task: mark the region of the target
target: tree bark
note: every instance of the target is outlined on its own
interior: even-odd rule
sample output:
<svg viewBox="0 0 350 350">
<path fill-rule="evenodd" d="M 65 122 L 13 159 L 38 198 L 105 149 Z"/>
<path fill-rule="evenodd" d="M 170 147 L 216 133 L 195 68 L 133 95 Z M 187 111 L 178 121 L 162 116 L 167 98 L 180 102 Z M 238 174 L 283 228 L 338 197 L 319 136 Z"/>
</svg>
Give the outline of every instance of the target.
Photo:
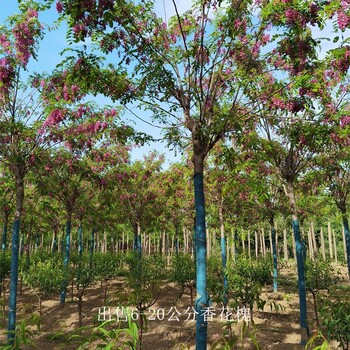
<svg viewBox="0 0 350 350">
<path fill-rule="evenodd" d="M 283 232 L 284 254 L 284 260 L 287 261 L 288 261 L 288 253 L 287 236 L 287 230 L 285 229 L 284 228 Z"/>
<path fill-rule="evenodd" d="M 288 197 L 292 213 L 293 227 L 293 231 L 295 240 L 296 258 L 297 262 L 298 284 L 299 299 L 300 311 L 299 316 L 301 331 L 301 344 L 305 345 L 307 343 L 309 336 L 309 331 L 307 323 L 307 313 L 306 294 L 305 275 L 304 260 L 303 243 L 301 239 L 299 222 L 296 202 L 294 190 L 293 186 L 291 182 L 285 182 L 284 189 L 287 197 Z"/>
<path fill-rule="evenodd" d="M 328 239 L 329 249 L 329 253 L 330 259 L 333 259 L 333 250 L 332 237 L 331 224 L 332 223 L 328 222 Z"/>
<path fill-rule="evenodd" d="M 222 205 L 219 205 L 219 213 L 220 229 L 221 249 L 222 266 L 224 279 L 223 277 L 223 285 L 224 289 L 223 300 L 224 307 L 226 307 L 228 301 L 227 294 L 228 287 L 228 283 L 225 271 L 226 267 L 227 259 L 226 244 L 225 229 L 224 224 L 223 209 Z"/>
<path fill-rule="evenodd" d="M 271 241 L 272 249 L 271 247 L 273 259 L 273 288 L 274 292 L 277 292 L 278 286 L 277 280 L 278 276 L 277 254 L 276 239 L 276 230 L 274 226 L 274 219 L 272 216 L 270 220 L 271 232 Z"/>
<path fill-rule="evenodd" d="M 323 229 L 321 226 L 320 233 L 320 238 L 321 250 L 322 256 L 325 261 L 326 258 L 325 245 L 324 236 Z"/>
<path fill-rule="evenodd" d="M 90 243 L 89 258 L 89 264 L 90 270 L 92 269 L 93 265 L 93 257 L 94 249 L 95 241 L 94 243 L 95 232 L 95 228 L 92 228 L 90 239 Z"/>
<path fill-rule="evenodd" d="M 195 213 L 196 217 L 195 222 L 195 240 L 196 262 L 196 279 L 197 297 L 195 303 L 195 309 L 197 313 L 196 318 L 196 350 L 206 350 L 207 346 L 207 322 L 204 317 L 204 308 L 208 307 L 210 302 L 206 288 L 207 288 L 206 270 L 207 266 L 206 260 L 207 250 L 205 211 L 204 186 L 203 174 L 204 166 L 204 153 L 199 154 L 194 152 L 193 160 L 194 164 L 194 185 L 195 207 Z M 196 146 L 194 143 L 194 147 L 196 150 Z"/>
<path fill-rule="evenodd" d="M 65 305 L 66 294 L 68 281 L 69 266 L 70 254 L 70 248 L 71 232 L 72 210 L 71 208 L 67 208 L 66 221 L 65 245 L 64 250 L 65 254 L 64 259 L 64 280 L 62 284 L 60 297 L 60 301 L 61 307 Z"/>
<path fill-rule="evenodd" d="M 345 242 L 346 254 L 345 258 L 347 262 L 348 272 L 348 276 L 350 280 L 350 235 L 348 219 L 346 212 L 344 212 L 342 217 L 343 221 L 343 225 Z"/>
<path fill-rule="evenodd" d="M 337 247 L 335 235 L 335 232 L 333 228 L 332 231 L 332 236 L 333 240 L 334 254 L 336 264 L 338 262 Z"/>
<path fill-rule="evenodd" d="M 317 256 L 318 252 L 318 248 L 317 246 L 315 233 L 314 224 L 315 223 L 311 222 L 311 234 L 313 245 L 313 251 L 315 256 Z"/>
<path fill-rule="evenodd" d="M 25 169 L 17 165 L 14 169 L 16 188 L 16 205 L 15 220 L 13 225 L 12 242 L 11 251 L 12 249 L 11 262 L 10 292 L 9 299 L 8 328 L 8 341 L 11 346 L 14 342 L 15 338 L 16 316 L 18 277 L 19 248 L 20 228 L 21 219 L 23 210 L 24 194 L 24 183 Z"/>
</svg>

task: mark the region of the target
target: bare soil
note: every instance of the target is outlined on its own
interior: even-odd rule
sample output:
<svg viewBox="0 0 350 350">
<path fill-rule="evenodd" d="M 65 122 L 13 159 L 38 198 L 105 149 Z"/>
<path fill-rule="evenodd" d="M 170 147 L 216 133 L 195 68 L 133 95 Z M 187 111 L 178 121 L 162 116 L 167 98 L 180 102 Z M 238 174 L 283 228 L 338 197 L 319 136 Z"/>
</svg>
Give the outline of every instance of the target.
<svg viewBox="0 0 350 350">
<path fill-rule="evenodd" d="M 249 335 L 255 337 L 261 349 L 292 350 L 300 350 L 305 348 L 300 343 L 298 296 L 295 280 L 295 273 L 294 268 L 280 270 L 280 280 L 279 291 L 275 294 L 269 287 L 264 289 L 263 296 L 267 302 L 263 311 L 254 311 L 254 325 L 251 322 L 243 340 L 239 339 L 243 326 L 243 322 L 235 322 L 232 326 L 232 331 L 238 338 L 236 345 L 233 349 L 257 349 Z M 179 293 L 180 288 L 172 283 L 164 283 L 158 299 L 151 309 L 146 311 L 147 327 L 142 336 L 142 350 L 195 349 L 195 321 L 190 319 L 192 307 L 190 295 L 187 291 L 174 305 Z M 68 336 L 79 328 L 78 305 L 77 298 L 68 293 L 67 302 L 64 308 L 60 306 L 58 298 L 43 301 L 42 306 L 41 328 L 40 333 L 35 325 L 28 327 L 30 333 L 29 338 L 35 345 L 27 345 L 24 349 L 76 350 L 80 346 Z M 102 308 L 104 304 L 104 294 L 100 283 L 85 290 L 83 301 L 83 326 L 97 325 L 98 316 L 103 317 Z M 22 293 L 18 297 L 18 320 L 29 319 L 38 312 L 38 297 L 29 289 L 23 287 Z M 213 304 L 213 312 L 212 319 L 208 318 L 208 336 L 209 350 L 228 330 L 225 320 L 220 318 L 221 308 Z M 121 278 L 109 282 L 108 301 L 112 318 L 114 318 L 117 305 L 116 300 L 123 296 L 126 300 L 129 292 L 124 288 L 125 282 Z M 308 307 L 309 327 L 312 335 L 316 332 L 311 294 L 308 296 Z M 5 342 L 5 316 L 0 314 L 0 350 Z M 331 344 L 332 348 L 336 349 L 336 344 Z M 93 344 L 90 349 L 96 348 Z M 104 314 L 108 317 L 108 311 Z"/>
</svg>

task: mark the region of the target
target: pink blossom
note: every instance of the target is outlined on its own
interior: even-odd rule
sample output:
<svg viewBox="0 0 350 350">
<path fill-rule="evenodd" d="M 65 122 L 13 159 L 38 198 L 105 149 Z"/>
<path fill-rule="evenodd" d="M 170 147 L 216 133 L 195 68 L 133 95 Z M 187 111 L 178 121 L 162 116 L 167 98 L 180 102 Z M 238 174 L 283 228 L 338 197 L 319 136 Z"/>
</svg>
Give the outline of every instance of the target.
<svg viewBox="0 0 350 350">
<path fill-rule="evenodd" d="M 350 20 L 347 14 L 346 14 L 342 11 L 338 11 L 337 14 L 337 20 L 339 28 L 339 29 L 344 30 L 345 30 L 350 21 Z"/>
<path fill-rule="evenodd" d="M 61 2 L 59 1 L 57 1 L 56 5 L 56 9 L 58 13 L 61 13 L 63 10 L 63 6 Z"/>
<path fill-rule="evenodd" d="M 44 121 L 43 126 L 44 128 L 50 126 L 54 126 L 58 124 L 64 119 L 64 115 L 62 111 L 59 109 L 54 109 L 50 114 L 48 118 Z"/>
<path fill-rule="evenodd" d="M 340 126 L 343 127 L 347 126 L 350 122 L 350 116 L 346 115 L 348 116 L 342 116 L 340 120 Z"/>
</svg>

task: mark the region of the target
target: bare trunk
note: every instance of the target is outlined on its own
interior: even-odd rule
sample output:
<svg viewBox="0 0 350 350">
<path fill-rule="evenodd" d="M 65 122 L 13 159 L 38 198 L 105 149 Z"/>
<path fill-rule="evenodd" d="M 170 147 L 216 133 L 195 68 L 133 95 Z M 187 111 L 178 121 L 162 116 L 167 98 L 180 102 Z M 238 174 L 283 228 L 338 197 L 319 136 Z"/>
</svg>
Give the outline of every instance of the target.
<svg viewBox="0 0 350 350">
<path fill-rule="evenodd" d="M 284 260 L 287 261 L 288 261 L 288 253 L 287 236 L 287 231 L 285 228 L 283 231 L 283 238 L 284 254 Z"/>
<path fill-rule="evenodd" d="M 338 262 L 337 247 L 335 233 L 334 229 L 332 229 L 332 236 L 333 240 L 334 254 L 336 264 Z"/>
<path fill-rule="evenodd" d="M 333 252 L 332 235 L 331 224 L 332 223 L 328 222 L 328 239 L 329 249 L 329 253 L 330 259 L 333 259 Z"/>
<path fill-rule="evenodd" d="M 320 232 L 320 236 L 321 250 L 322 256 L 325 261 L 326 258 L 325 245 L 324 236 L 323 229 L 321 226 Z"/>
<path fill-rule="evenodd" d="M 313 251 L 315 255 L 316 257 L 318 253 L 318 248 L 316 242 L 316 238 L 315 233 L 314 224 L 315 223 L 311 222 L 311 234 L 313 245 Z"/>
</svg>

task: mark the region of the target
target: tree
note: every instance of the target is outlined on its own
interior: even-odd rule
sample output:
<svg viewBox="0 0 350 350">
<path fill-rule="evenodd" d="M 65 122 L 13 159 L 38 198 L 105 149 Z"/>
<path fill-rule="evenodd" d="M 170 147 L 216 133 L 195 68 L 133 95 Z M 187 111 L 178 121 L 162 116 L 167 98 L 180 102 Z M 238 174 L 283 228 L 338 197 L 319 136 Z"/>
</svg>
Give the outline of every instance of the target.
<svg viewBox="0 0 350 350">
<path fill-rule="evenodd" d="M 68 22 L 70 29 L 69 36 L 76 41 L 84 41 L 86 37 L 92 37 L 95 43 L 100 43 L 99 49 L 106 55 L 115 51 L 119 57 L 106 68 L 100 68 L 104 78 L 111 82 L 108 89 L 103 89 L 104 83 L 92 88 L 94 93 L 101 92 L 116 100 L 112 80 L 126 75 L 128 69 L 121 66 L 130 67 L 127 82 L 128 90 L 123 99 L 124 103 L 133 100 L 141 101 L 143 107 L 150 110 L 158 121 L 164 122 L 168 128 L 165 134 L 170 143 L 183 147 L 189 140 L 191 144 L 194 173 L 194 191 L 196 216 L 197 284 L 198 297 L 196 304 L 198 314 L 196 342 L 198 350 L 206 347 L 207 324 L 204 320 L 203 308 L 209 305 L 209 297 L 206 291 L 206 234 L 203 174 L 205 157 L 224 134 L 233 128 L 235 122 L 247 116 L 248 112 L 241 97 L 245 78 L 256 74 L 259 68 L 256 64 L 256 55 L 269 38 L 265 34 L 265 27 L 254 24 L 254 10 L 249 1 L 243 1 L 216 13 L 218 4 L 215 0 L 196 2 L 191 9 L 183 14 L 179 13 L 173 0 L 175 15 L 166 23 L 153 12 L 153 1 L 138 3 L 131 1 L 115 1 L 97 2 L 59 1 L 57 8 Z M 92 55 L 80 53 L 78 62 L 84 71 L 96 76 L 96 66 L 88 62 Z M 70 62 L 70 68 L 77 64 Z M 105 74 L 109 68 L 110 76 Z M 215 12 L 215 19 L 211 18 Z"/>
<path fill-rule="evenodd" d="M 348 147 L 338 142 L 329 145 L 331 146 L 326 149 L 328 151 L 321 155 L 320 154 L 318 165 L 321 166 L 315 174 L 321 175 L 324 180 L 324 183 L 326 187 L 326 191 L 330 194 L 341 214 L 345 238 L 346 251 L 347 255 L 345 258 L 348 268 L 348 275 L 350 279 L 350 237 L 347 208 L 347 204 L 349 193 L 350 180 L 349 167 L 349 152 Z"/>
<path fill-rule="evenodd" d="M 226 9 L 221 1 L 196 1 L 191 9 L 183 14 L 178 13 L 176 0 L 173 0 L 175 15 L 168 22 L 160 18 L 154 13 L 154 2 L 150 0 L 139 3 L 130 0 L 106 1 L 72 1 L 64 0 L 57 3 L 57 9 L 68 22 L 70 28 L 69 37 L 72 41 L 84 41 L 87 37 L 92 38 L 104 55 L 111 59 L 107 66 L 96 66 L 96 62 L 102 63 L 87 51 L 79 53 L 77 63 L 66 61 L 71 68 L 78 65 L 82 68 L 77 75 L 93 93 L 102 93 L 116 100 L 115 90 L 120 93 L 120 81 L 124 79 L 124 91 L 123 102 L 140 101 L 146 109 L 150 110 L 155 118 L 168 126 L 166 136 L 171 144 L 183 146 L 190 141 L 194 168 L 194 186 L 196 215 L 197 283 L 199 298 L 196 303 L 199 313 L 210 302 L 206 290 L 206 248 L 203 174 L 205 158 L 217 142 L 229 131 L 239 127 L 239 122 L 252 116 L 252 111 L 261 108 L 260 100 L 277 104 L 281 101 L 273 94 L 289 86 L 289 82 L 269 85 L 271 77 L 259 56 L 263 47 L 270 42 L 272 48 L 268 60 L 272 65 L 293 75 L 300 88 L 313 86 L 316 91 L 322 90 L 312 80 L 312 61 L 315 57 L 315 41 L 308 25 L 323 28 L 325 19 L 336 14 L 340 30 L 349 25 L 346 13 L 348 6 L 338 2 L 284 1 L 253 2 L 249 1 L 232 1 Z M 197 348 L 204 348 L 206 343 L 206 323 L 200 315 L 197 319 Z M 292 98 L 286 105 L 294 112 L 303 110 L 303 94 Z M 245 94 L 251 96 L 252 81 L 258 86 L 265 85 L 265 90 L 254 88 L 255 98 L 246 104 Z M 269 30 L 272 26 L 283 29 L 286 34 L 270 36 Z M 100 83 L 93 87 L 89 83 L 90 76 L 97 77 Z"/>
<path fill-rule="evenodd" d="M 43 34 L 43 28 L 38 19 L 38 11 L 43 10 L 48 7 L 50 2 L 44 5 L 40 5 L 32 0 L 19 5 L 19 14 L 15 15 L 8 19 L 8 26 L 0 26 L 0 126 L 0 161 L 11 171 L 15 184 L 15 194 L 16 198 L 15 219 L 13 227 L 12 242 L 11 270 L 8 327 L 8 338 L 11 345 L 14 341 L 15 333 L 18 274 L 19 235 L 24 201 L 24 179 L 29 169 L 35 161 L 37 155 L 44 143 L 38 131 L 38 124 L 44 115 L 40 103 L 36 100 L 35 91 L 22 82 L 22 73 L 26 68 L 30 59 L 36 56 L 37 43 Z"/>
<path fill-rule="evenodd" d="M 137 254 L 141 255 L 141 230 L 147 223 L 161 215 L 163 206 L 159 204 L 159 199 L 162 198 L 162 188 L 156 185 L 164 158 L 163 156 L 159 156 L 155 153 L 151 153 L 149 156 L 145 157 L 143 161 L 136 161 L 125 168 L 125 172 L 121 179 L 119 189 L 121 189 L 119 201 L 121 201 L 125 217 L 128 221 L 134 232 L 134 249 Z"/>
</svg>

